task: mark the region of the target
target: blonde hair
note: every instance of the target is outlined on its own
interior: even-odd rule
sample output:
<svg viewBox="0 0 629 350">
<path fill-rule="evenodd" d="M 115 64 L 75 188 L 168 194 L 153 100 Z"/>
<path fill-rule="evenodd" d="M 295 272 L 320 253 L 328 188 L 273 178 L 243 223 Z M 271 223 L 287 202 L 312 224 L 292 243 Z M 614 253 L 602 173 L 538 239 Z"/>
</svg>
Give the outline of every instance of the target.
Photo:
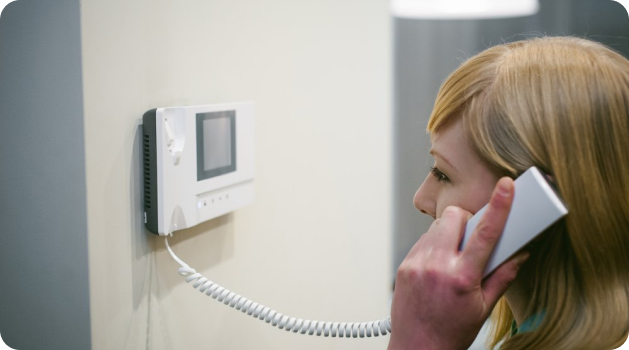
<svg viewBox="0 0 629 350">
<path fill-rule="evenodd" d="M 528 306 L 528 316 L 545 311 L 544 319 L 536 330 L 509 337 L 509 330 L 514 317 L 504 299 L 500 301 L 492 316 L 494 323 L 491 348 L 504 340 L 499 349 L 574 350 L 615 349 L 627 339 L 629 325 L 629 60 L 602 45 L 583 39 L 568 37 L 544 37 L 495 46 L 469 59 L 447 78 L 440 90 L 428 126 L 428 132 L 434 133 L 455 119 L 462 118 L 472 147 L 497 175 L 515 178 L 531 166 L 536 166 L 552 176 L 559 192 L 569 208 L 569 215 L 550 228 L 542 241 L 536 244 L 525 267 L 535 273 L 529 287 L 533 293 Z"/>
</svg>

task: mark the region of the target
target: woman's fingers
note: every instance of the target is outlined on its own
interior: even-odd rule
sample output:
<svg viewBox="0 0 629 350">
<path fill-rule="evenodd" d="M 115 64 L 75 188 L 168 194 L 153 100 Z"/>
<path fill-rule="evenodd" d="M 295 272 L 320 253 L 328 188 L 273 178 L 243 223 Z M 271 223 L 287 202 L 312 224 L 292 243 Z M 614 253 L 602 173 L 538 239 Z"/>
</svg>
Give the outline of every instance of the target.
<svg viewBox="0 0 629 350">
<path fill-rule="evenodd" d="M 471 343 L 496 302 L 514 279 L 525 257 L 519 255 L 499 267 L 493 274 L 483 281 L 483 273 L 493 250 L 502 232 L 510 210 L 514 192 L 513 180 L 504 177 L 498 182 L 485 213 L 462 252 L 458 248 L 470 214 L 461 208 L 448 207 L 411 250 L 400 266 L 392 306 L 391 318 L 394 330 L 391 334 L 389 348 L 409 348 L 466 349 Z"/>
<path fill-rule="evenodd" d="M 429 245 L 437 250 L 444 250 L 448 252 L 457 251 L 464 232 L 465 226 L 467 222 L 472 215 L 468 212 L 456 206 L 450 206 L 445 208 L 440 218 L 435 220 L 427 232 L 423 234 L 420 238 L 421 243 L 425 245 Z M 418 247 L 414 247 L 411 251 L 418 249 Z"/>
<path fill-rule="evenodd" d="M 486 210 L 461 254 L 460 260 L 462 272 L 469 278 L 474 278 L 478 276 L 482 278 L 484 270 L 488 262 L 492 252 L 505 226 L 511 207 L 514 195 L 514 184 L 512 179 L 504 177 L 498 181 Z"/>
</svg>

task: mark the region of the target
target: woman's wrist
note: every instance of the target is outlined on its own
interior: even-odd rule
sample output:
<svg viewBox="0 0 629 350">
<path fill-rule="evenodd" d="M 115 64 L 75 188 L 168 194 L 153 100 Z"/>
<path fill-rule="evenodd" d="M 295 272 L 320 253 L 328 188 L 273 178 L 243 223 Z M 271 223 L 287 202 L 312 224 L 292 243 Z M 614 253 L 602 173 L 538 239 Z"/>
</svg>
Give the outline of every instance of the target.
<svg viewBox="0 0 629 350">
<path fill-rule="evenodd" d="M 392 334 L 388 345 L 387 350 L 466 350 L 468 347 L 458 347 L 454 344 L 443 344 L 443 341 L 448 339 L 441 339 L 441 341 L 437 341 L 428 335 L 424 335 L 419 332 L 402 337 L 396 337 Z M 451 340 L 456 337 L 454 335 Z"/>
</svg>

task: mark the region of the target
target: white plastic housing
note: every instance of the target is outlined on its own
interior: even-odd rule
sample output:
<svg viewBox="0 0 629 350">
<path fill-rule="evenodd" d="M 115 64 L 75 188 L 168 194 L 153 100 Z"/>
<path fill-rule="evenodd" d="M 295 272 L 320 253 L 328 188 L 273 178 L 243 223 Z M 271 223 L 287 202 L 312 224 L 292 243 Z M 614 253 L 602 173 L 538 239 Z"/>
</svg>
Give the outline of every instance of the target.
<svg viewBox="0 0 629 350">
<path fill-rule="evenodd" d="M 253 181 L 254 177 L 254 118 L 253 103 L 239 103 L 160 108 L 156 110 L 156 128 L 158 220 L 158 235 L 165 235 L 170 232 L 187 228 L 228 213 L 252 202 L 254 195 Z M 197 114 L 223 111 L 235 111 L 236 169 L 226 174 L 199 181 L 197 177 Z"/>
</svg>

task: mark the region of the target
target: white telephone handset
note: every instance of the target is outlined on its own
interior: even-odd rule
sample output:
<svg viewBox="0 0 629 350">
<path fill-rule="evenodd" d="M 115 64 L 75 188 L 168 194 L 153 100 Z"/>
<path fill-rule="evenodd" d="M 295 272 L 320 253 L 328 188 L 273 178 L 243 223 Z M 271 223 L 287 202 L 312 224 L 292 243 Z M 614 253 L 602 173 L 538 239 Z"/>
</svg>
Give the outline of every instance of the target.
<svg viewBox="0 0 629 350">
<path fill-rule="evenodd" d="M 542 173 L 535 167 L 531 167 L 515 180 L 515 187 L 514 200 L 503 232 L 493 251 L 484 272 L 484 277 L 488 275 L 500 265 L 544 231 L 548 227 L 568 213 L 567 208 L 555 192 Z M 485 206 L 474 215 L 467 223 L 464 236 L 460 246 L 460 251 L 465 246 L 479 221 L 484 213 L 487 206 Z"/>
</svg>

